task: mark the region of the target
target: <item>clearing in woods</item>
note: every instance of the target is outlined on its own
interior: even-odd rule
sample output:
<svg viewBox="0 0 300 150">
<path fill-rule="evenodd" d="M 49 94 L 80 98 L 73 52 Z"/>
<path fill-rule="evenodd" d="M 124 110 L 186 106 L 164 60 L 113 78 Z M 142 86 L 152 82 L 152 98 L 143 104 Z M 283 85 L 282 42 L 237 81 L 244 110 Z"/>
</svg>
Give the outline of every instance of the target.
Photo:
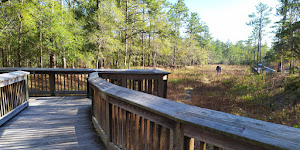
<svg viewBox="0 0 300 150">
<path fill-rule="evenodd" d="M 168 99 L 196 106 L 215 110 L 233 114 L 257 119 L 295 127 L 299 127 L 300 123 L 300 82 L 298 75 L 292 76 L 285 74 L 276 73 L 272 75 L 254 75 L 252 74 L 249 66 L 227 65 L 220 65 L 222 68 L 222 74 L 218 76 L 216 72 L 216 65 L 208 65 L 204 66 L 187 67 L 180 69 L 168 69 L 158 68 L 170 72 L 168 83 Z"/>
</svg>

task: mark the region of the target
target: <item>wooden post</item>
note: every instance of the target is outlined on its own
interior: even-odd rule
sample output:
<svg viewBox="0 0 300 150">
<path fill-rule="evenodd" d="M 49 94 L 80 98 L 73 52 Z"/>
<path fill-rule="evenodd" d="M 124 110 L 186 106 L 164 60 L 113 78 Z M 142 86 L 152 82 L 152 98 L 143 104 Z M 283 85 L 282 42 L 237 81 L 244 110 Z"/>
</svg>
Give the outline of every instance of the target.
<svg viewBox="0 0 300 150">
<path fill-rule="evenodd" d="M 55 73 L 51 72 L 50 74 L 49 72 L 49 78 L 50 92 L 51 96 L 55 96 Z"/>
<path fill-rule="evenodd" d="M 184 149 L 187 150 L 194 150 L 194 138 L 186 137 L 184 137 Z"/>
<path fill-rule="evenodd" d="M 157 93 L 158 91 L 157 95 L 160 97 L 163 97 L 164 93 L 164 86 L 163 75 L 159 75 L 158 84 L 158 88 L 157 91 L 158 89 Z"/>
<path fill-rule="evenodd" d="M 109 102 L 108 96 L 105 96 L 106 108 L 106 122 L 105 120 L 106 124 L 106 128 L 107 126 L 105 133 L 106 131 L 107 141 L 103 141 L 106 142 L 108 143 L 105 145 L 107 145 L 112 141 L 111 136 L 112 131 L 111 128 L 112 111 L 112 106 Z"/>
<path fill-rule="evenodd" d="M 87 80 L 87 98 L 89 98 L 90 94 L 90 93 L 89 80 L 88 82 L 89 77 L 85 80 Z"/>
<path fill-rule="evenodd" d="M 173 149 L 176 150 L 183 150 L 184 142 L 184 132 L 182 124 L 181 124 L 177 122 L 176 122 L 174 131 L 173 140 Z"/>
<path fill-rule="evenodd" d="M 167 98 L 167 85 L 168 75 L 164 75 L 163 78 L 163 85 L 164 83 L 163 87 L 164 85 L 163 90 L 163 98 Z"/>
<path fill-rule="evenodd" d="M 92 100 L 91 109 L 91 116 L 94 116 L 94 107 L 95 103 L 94 105 L 95 102 L 95 98 L 94 100 L 95 96 L 95 92 L 97 92 L 93 90 L 95 89 L 91 88 L 92 95 L 91 100 Z"/>
<path fill-rule="evenodd" d="M 26 97 L 26 101 L 30 100 L 29 99 L 29 95 L 28 84 L 28 77 L 26 74 L 25 79 L 25 87 Z"/>
</svg>

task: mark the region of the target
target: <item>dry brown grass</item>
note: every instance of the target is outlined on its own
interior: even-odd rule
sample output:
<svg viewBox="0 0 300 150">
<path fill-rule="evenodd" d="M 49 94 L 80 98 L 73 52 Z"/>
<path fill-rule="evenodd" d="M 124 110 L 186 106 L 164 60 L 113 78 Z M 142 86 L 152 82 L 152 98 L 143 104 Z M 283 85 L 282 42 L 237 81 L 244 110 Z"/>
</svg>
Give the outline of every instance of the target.
<svg viewBox="0 0 300 150">
<path fill-rule="evenodd" d="M 300 122 L 300 105 L 299 98 L 295 92 L 287 91 L 285 88 L 290 79 L 288 75 L 277 74 L 266 76 L 262 76 L 252 75 L 249 66 L 221 65 L 222 69 L 222 75 L 217 75 L 215 69 L 217 65 L 206 65 L 208 66 L 186 67 L 183 69 L 163 69 L 170 72 L 168 83 L 168 99 L 196 106 L 215 110 L 233 114 L 248 117 L 290 126 L 297 126 Z M 189 91 L 192 91 L 189 98 Z"/>
</svg>

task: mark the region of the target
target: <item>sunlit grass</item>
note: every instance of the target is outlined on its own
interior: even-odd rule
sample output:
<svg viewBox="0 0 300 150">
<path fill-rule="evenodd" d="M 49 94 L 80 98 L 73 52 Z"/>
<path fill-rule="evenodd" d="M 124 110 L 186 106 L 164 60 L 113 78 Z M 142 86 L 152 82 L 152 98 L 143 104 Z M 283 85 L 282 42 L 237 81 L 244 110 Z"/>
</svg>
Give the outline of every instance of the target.
<svg viewBox="0 0 300 150">
<path fill-rule="evenodd" d="M 300 83 L 298 75 L 293 76 L 277 74 L 269 75 L 254 75 L 252 74 L 249 66 L 222 65 L 222 75 L 218 76 L 215 69 L 217 65 L 206 65 L 208 66 L 188 67 L 181 69 L 165 69 L 170 72 L 168 83 L 168 99 L 196 106 L 225 112 L 237 115 L 263 120 L 295 127 L 299 127 L 300 121 Z M 186 94 L 187 89 L 192 89 L 191 98 L 187 101 Z"/>
</svg>

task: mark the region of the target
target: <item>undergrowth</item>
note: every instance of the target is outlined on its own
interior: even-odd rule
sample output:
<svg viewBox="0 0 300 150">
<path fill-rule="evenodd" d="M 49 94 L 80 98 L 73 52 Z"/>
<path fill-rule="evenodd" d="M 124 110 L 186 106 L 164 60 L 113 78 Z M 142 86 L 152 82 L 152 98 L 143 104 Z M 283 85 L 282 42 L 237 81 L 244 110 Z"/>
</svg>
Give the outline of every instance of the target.
<svg viewBox="0 0 300 150">
<path fill-rule="evenodd" d="M 194 67 L 187 67 L 183 69 L 173 69 L 165 70 L 171 72 L 168 81 L 168 99 L 169 99 L 195 106 L 221 111 L 233 114 L 257 119 L 276 123 L 300 128 L 300 78 L 298 75 L 292 76 L 286 74 L 256 75 L 252 74 L 250 68 L 247 66 L 222 65 L 222 75 L 217 75 L 215 69 L 217 65 L 206 65 L 208 66 Z M 186 99 L 187 89 L 192 90 L 191 97 L 190 99 Z"/>
</svg>

